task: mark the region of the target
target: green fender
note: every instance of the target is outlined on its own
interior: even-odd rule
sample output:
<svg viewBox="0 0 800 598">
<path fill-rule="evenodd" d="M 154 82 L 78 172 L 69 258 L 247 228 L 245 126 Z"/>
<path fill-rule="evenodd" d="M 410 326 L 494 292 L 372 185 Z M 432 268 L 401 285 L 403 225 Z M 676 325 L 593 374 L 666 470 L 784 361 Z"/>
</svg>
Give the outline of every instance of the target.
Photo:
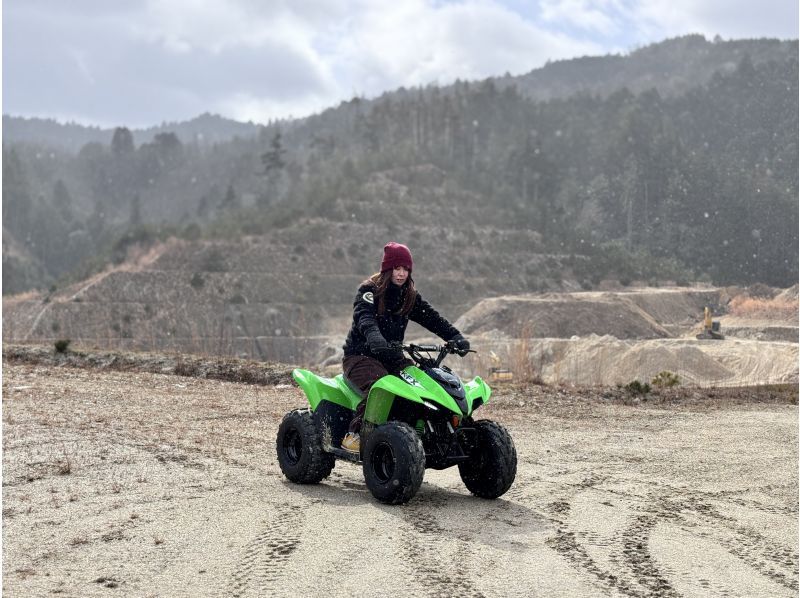
<svg viewBox="0 0 800 598">
<path fill-rule="evenodd" d="M 473 405 L 475 400 L 479 398 L 483 400 L 483 404 L 488 403 L 491 395 L 491 389 L 481 377 L 476 376 L 473 380 L 464 384 L 466 396 L 469 407 L 469 414 L 472 414 L 475 408 Z"/>
<path fill-rule="evenodd" d="M 421 404 L 432 404 L 439 408 L 444 408 L 459 416 L 463 415 L 455 400 L 434 380 L 416 366 L 408 366 L 403 371 L 416 381 L 412 384 L 395 375 L 386 375 L 374 383 L 368 396 L 364 419 L 369 422 L 378 425 L 385 423 L 395 398 L 400 397 Z M 351 410 L 355 411 L 361 399 L 360 395 L 353 391 L 344 380 L 341 374 L 332 379 L 322 377 L 303 369 L 295 369 L 292 373 L 294 379 L 306 395 L 312 410 L 315 411 L 320 403 L 326 400 Z M 492 390 L 479 376 L 464 384 L 469 416 L 473 413 L 475 400 L 481 398 L 484 405 L 489 399 Z"/>
<path fill-rule="evenodd" d="M 459 416 L 464 415 L 455 400 L 433 379 L 416 366 L 409 366 L 402 370 L 417 382 L 413 385 L 394 375 L 387 375 L 375 382 L 370 391 L 364 417 L 366 421 L 379 425 L 386 422 L 394 400 L 397 396 L 422 404 L 427 403 L 432 404 L 439 408 L 444 408 Z M 468 415 L 472 413 L 474 400 L 481 397 L 484 403 L 488 402 L 491 392 L 487 384 L 481 378 L 477 377 L 464 385 L 468 407 Z"/>
<path fill-rule="evenodd" d="M 360 395 L 351 390 L 345 382 L 341 374 L 332 379 L 321 377 L 307 370 L 295 369 L 292 373 L 294 379 L 305 393 L 313 412 L 322 400 L 326 400 L 354 411 L 361 400 Z"/>
</svg>

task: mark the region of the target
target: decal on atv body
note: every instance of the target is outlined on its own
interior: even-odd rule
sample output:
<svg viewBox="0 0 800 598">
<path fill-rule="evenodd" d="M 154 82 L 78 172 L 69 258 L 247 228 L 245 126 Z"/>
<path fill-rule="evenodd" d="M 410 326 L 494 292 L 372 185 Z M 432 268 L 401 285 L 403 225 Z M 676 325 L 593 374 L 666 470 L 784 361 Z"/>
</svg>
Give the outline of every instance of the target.
<svg viewBox="0 0 800 598">
<path fill-rule="evenodd" d="M 398 375 L 406 382 L 411 385 L 416 387 L 423 388 L 423 386 L 412 376 L 405 371 L 401 371 Z"/>
</svg>

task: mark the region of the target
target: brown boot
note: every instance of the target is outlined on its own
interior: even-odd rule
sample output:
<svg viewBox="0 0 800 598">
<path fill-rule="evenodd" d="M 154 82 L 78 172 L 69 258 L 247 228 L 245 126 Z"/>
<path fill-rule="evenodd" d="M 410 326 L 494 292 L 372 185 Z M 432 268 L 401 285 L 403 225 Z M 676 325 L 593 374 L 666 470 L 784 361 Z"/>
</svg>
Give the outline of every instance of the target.
<svg viewBox="0 0 800 598">
<path fill-rule="evenodd" d="M 359 453 L 360 451 L 360 435 L 357 433 L 348 432 L 343 439 L 341 445 L 342 448 L 350 452 Z"/>
</svg>

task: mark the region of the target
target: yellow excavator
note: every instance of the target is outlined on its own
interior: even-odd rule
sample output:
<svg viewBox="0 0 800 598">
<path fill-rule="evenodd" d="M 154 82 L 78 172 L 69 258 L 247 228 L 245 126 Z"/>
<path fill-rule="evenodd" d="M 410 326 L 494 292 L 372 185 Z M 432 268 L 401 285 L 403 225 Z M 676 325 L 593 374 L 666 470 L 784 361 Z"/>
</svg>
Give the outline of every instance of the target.
<svg viewBox="0 0 800 598">
<path fill-rule="evenodd" d="M 710 308 L 707 305 L 704 309 L 704 314 L 703 331 L 695 337 L 699 340 L 709 339 L 716 340 L 723 340 L 724 336 L 721 332 L 720 321 L 713 321 Z"/>
</svg>

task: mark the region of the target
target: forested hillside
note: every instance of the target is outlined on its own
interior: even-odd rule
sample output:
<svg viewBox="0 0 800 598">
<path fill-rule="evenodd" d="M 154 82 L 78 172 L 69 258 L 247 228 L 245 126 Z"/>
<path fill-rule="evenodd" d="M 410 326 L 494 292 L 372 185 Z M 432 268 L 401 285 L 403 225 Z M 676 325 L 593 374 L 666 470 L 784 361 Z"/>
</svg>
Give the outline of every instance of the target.
<svg viewBox="0 0 800 598">
<path fill-rule="evenodd" d="M 110 142 L 90 141 L 76 153 L 41 144 L 3 139 L 3 293 L 51 285 L 66 276 L 80 277 L 108 260 L 123 259 L 127 246 L 169 236 L 234 240 L 248 234 L 268 235 L 276 229 L 297 228 L 301 240 L 309 216 L 331 222 L 377 223 L 402 232 L 440 219 L 461 238 L 441 239 L 441 244 L 468 244 L 491 228 L 534 231 L 539 251 L 569 257 L 578 281 L 587 288 L 610 276 L 620 281 L 709 279 L 718 284 L 762 282 L 787 287 L 797 281 L 798 225 L 798 70 L 796 42 L 708 42 L 693 36 L 636 51 L 629 56 L 565 61 L 511 81 L 508 77 L 445 87 L 395 91 L 370 102 L 357 98 L 309 118 L 259 127 L 256 134 L 209 144 L 164 128 L 144 143 L 125 127 L 113 131 Z M 676 64 L 696 66 L 673 76 Z M 541 100 L 533 91 L 542 82 Z M 468 273 L 469 263 L 455 268 Z"/>
</svg>

